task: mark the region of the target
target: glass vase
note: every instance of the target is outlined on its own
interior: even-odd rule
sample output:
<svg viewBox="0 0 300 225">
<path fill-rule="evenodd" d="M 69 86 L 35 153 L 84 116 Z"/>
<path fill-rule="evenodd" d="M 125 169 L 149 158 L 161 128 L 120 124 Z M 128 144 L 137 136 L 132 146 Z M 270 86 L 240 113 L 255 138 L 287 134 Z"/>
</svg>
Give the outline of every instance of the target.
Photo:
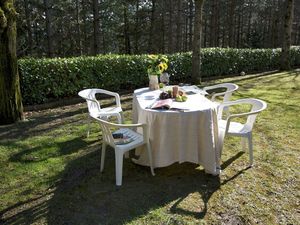
<svg viewBox="0 0 300 225">
<path fill-rule="evenodd" d="M 155 90 L 159 89 L 158 76 L 156 75 L 149 75 L 149 89 L 151 90 Z"/>
</svg>

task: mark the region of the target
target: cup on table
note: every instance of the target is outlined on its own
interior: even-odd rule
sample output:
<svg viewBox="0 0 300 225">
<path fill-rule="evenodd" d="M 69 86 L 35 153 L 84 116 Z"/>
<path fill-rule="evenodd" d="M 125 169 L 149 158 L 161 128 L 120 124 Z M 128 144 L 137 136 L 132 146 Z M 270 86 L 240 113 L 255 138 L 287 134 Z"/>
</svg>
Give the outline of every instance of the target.
<svg viewBox="0 0 300 225">
<path fill-rule="evenodd" d="M 173 89 L 173 96 L 175 99 L 178 93 L 179 88 L 176 84 L 176 86 L 173 86 L 172 91 Z"/>
</svg>

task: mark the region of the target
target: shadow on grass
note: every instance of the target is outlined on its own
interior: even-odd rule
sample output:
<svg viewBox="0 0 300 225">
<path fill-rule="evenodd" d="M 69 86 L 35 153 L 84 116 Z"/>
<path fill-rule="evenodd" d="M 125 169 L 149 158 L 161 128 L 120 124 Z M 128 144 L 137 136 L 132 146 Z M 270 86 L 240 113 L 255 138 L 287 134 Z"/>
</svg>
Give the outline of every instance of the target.
<svg viewBox="0 0 300 225">
<path fill-rule="evenodd" d="M 176 164 L 160 169 L 156 169 L 156 176 L 152 176 L 148 167 L 144 167 L 133 164 L 129 159 L 124 159 L 123 185 L 120 187 L 115 186 L 114 155 L 113 151 L 108 151 L 106 158 L 106 166 L 102 175 L 99 171 L 100 153 L 97 149 L 87 154 L 70 162 L 63 172 L 56 177 L 50 178 L 57 181 L 56 186 L 39 197 L 23 203 L 19 203 L 11 207 L 0 212 L 1 217 L 5 218 L 0 223 L 7 224 L 29 224 L 43 221 L 49 224 L 122 224 L 129 222 L 146 215 L 149 216 L 149 212 L 170 204 L 170 211 L 167 215 L 171 217 L 176 214 L 187 216 L 191 216 L 197 219 L 203 219 L 208 210 L 207 205 L 212 195 L 216 191 L 223 185 L 237 177 L 242 171 L 221 183 L 219 176 L 213 176 L 205 173 L 204 170 L 199 170 L 198 165 L 190 163 Z M 180 204 L 185 201 L 189 201 L 188 196 L 194 193 L 202 197 L 196 201 L 192 200 L 192 204 L 197 204 L 197 211 L 192 211 L 188 210 Z M 222 164 L 222 169 L 226 168 L 230 163 L 240 157 L 243 154 L 239 153 Z"/>
<path fill-rule="evenodd" d="M 62 142 L 57 142 L 48 147 L 43 143 L 40 145 L 36 147 L 32 148 L 28 148 L 17 153 L 12 155 L 9 160 L 13 162 L 25 163 L 36 162 L 41 162 L 53 157 L 59 157 L 64 155 L 68 155 L 74 153 L 83 148 L 96 142 L 96 140 L 91 142 L 91 141 L 87 142 L 83 140 L 81 139 L 83 138 L 76 138 Z M 14 148 L 23 148 L 23 146 L 19 146 L 15 144 L 14 143 Z M 57 150 L 53 150 L 53 147 L 59 149 Z M 9 145 L 12 146 L 11 142 Z"/>
<path fill-rule="evenodd" d="M 83 109 L 76 109 L 78 110 L 69 111 L 57 114 L 48 115 L 48 114 L 35 116 L 31 117 L 29 121 L 24 121 L 9 125 L 4 126 L 0 126 L 0 139 L 12 139 L 21 137 L 26 138 L 36 134 L 41 134 L 41 133 L 50 131 L 61 127 L 68 123 L 77 122 L 81 119 L 73 117 L 77 115 L 82 114 Z"/>
<path fill-rule="evenodd" d="M 87 107 L 85 102 L 81 105 L 75 105 L 75 107 L 70 110 L 62 111 L 61 107 L 53 110 L 55 112 L 51 113 L 40 114 L 37 116 L 31 116 L 28 121 L 24 121 L 9 125 L 0 126 L 0 139 L 12 139 L 21 137 L 26 138 L 38 134 L 61 128 L 66 124 L 77 123 L 87 124 L 86 117 L 87 119 Z M 131 110 L 131 104 L 128 104 L 132 101 L 132 97 L 125 96 L 127 97 L 122 99 L 123 108 L 124 112 Z M 111 102 L 105 102 L 101 107 L 109 107 L 115 104 L 112 100 L 106 100 Z"/>
</svg>

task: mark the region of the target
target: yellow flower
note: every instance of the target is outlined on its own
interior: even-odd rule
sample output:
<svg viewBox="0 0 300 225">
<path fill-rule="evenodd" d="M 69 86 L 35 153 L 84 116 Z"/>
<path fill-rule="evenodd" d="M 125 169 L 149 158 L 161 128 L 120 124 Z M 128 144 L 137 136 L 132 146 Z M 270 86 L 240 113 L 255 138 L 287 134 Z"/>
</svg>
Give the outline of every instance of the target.
<svg viewBox="0 0 300 225">
<path fill-rule="evenodd" d="M 158 59 L 158 56 L 153 54 L 147 56 L 149 57 L 149 58 L 154 60 Z"/>
<path fill-rule="evenodd" d="M 167 63 L 163 63 L 164 69 L 164 71 L 168 69 L 168 67 Z"/>
<path fill-rule="evenodd" d="M 164 64 L 165 63 L 160 63 L 158 66 L 160 72 L 162 73 L 163 72 L 165 67 Z"/>
<path fill-rule="evenodd" d="M 161 59 L 164 61 L 166 62 L 164 63 L 168 63 L 168 59 L 164 54 Z"/>
<path fill-rule="evenodd" d="M 147 62 L 150 64 L 147 69 L 148 74 L 152 74 L 159 75 L 165 71 L 168 67 L 167 62 L 168 64 L 168 58 L 164 55 L 158 55 L 151 54 L 147 56 L 149 57 L 148 58 Z"/>
</svg>

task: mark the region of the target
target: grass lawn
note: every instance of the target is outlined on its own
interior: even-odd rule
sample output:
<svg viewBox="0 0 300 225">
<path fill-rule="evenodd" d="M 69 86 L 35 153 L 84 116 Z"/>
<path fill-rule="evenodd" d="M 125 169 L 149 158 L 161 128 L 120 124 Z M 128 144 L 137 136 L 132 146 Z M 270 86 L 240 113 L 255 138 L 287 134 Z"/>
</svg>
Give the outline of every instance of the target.
<svg viewBox="0 0 300 225">
<path fill-rule="evenodd" d="M 191 163 L 175 164 L 165 168 L 155 169 L 156 176 L 152 178 L 149 168 L 135 165 L 128 159 L 124 160 L 123 187 L 115 187 L 114 151 L 107 151 L 105 173 L 99 174 L 101 137 L 99 125 L 93 122 L 90 138 L 86 138 L 86 107 L 84 103 L 36 112 L 27 112 L 27 121 L 7 126 L 0 126 L 0 224 L 299 224 L 300 218 L 299 171 L 300 111 L 300 70 L 266 75 L 261 74 L 230 78 L 215 81 L 215 83 L 234 82 L 240 86 L 238 92 L 234 94 L 233 99 L 253 97 L 263 99 L 268 103 L 268 108 L 258 116 L 253 133 L 255 167 L 248 169 L 248 154 L 241 152 L 240 139 L 233 137 L 226 137 L 222 158 L 222 173 L 219 177 L 205 174 L 203 168 Z M 127 122 L 131 120 L 132 95 L 124 95 L 121 100 Z M 105 100 L 105 104 L 110 104 L 110 100 Z"/>
</svg>

